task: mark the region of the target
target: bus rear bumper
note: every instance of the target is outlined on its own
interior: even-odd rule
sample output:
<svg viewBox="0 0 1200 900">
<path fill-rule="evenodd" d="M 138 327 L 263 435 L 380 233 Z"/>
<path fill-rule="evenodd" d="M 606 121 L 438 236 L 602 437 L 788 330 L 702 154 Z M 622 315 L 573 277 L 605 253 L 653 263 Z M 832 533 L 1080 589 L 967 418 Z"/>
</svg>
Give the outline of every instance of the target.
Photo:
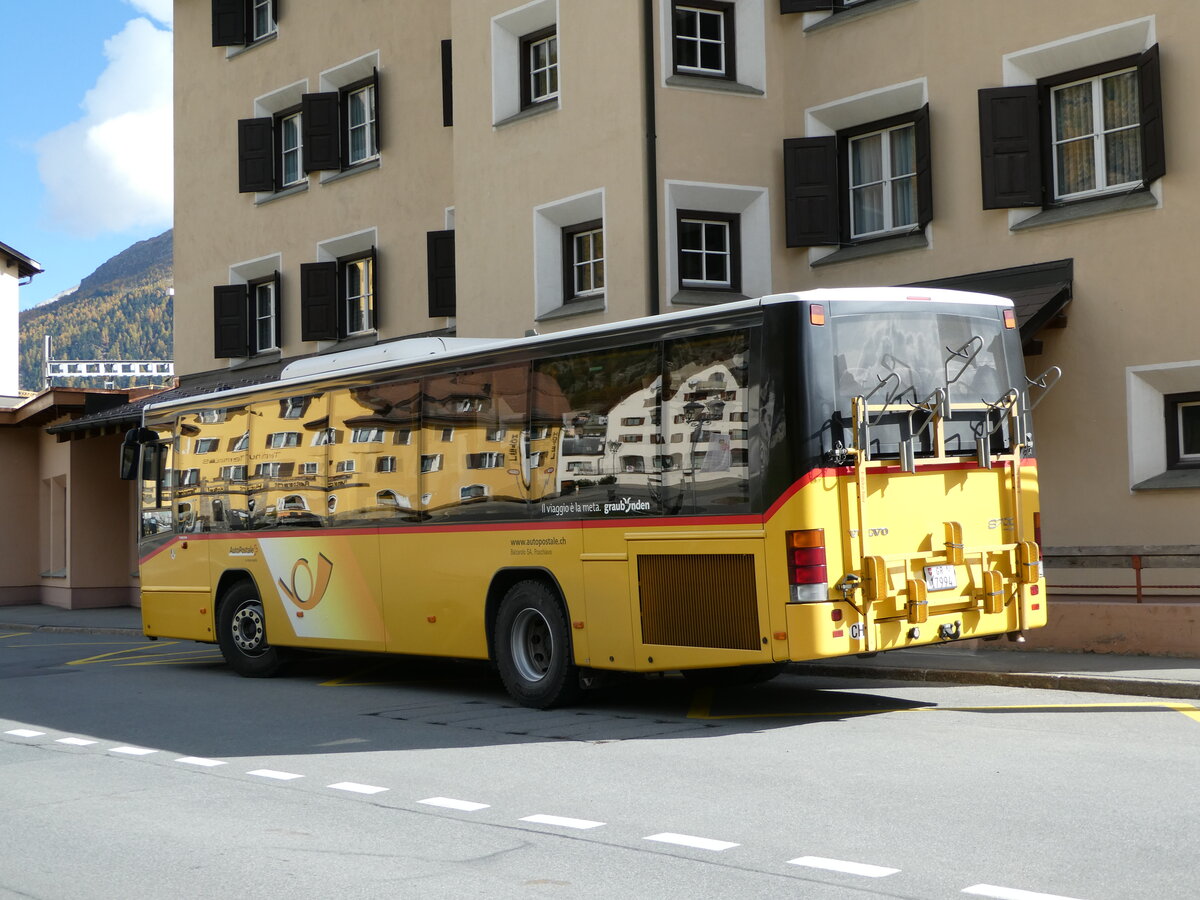
<svg viewBox="0 0 1200 900">
<path fill-rule="evenodd" d="M 907 616 L 875 619 L 865 626 L 863 616 L 852 603 L 841 601 L 787 604 L 786 613 L 789 658 L 796 661 L 851 655 L 1005 634 L 1041 627 L 1046 624 L 1045 585 L 1040 581 L 1035 584 L 1009 584 L 1008 601 L 996 612 L 986 612 L 982 605 L 955 609 L 929 609 L 926 619 L 919 622 Z"/>
</svg>

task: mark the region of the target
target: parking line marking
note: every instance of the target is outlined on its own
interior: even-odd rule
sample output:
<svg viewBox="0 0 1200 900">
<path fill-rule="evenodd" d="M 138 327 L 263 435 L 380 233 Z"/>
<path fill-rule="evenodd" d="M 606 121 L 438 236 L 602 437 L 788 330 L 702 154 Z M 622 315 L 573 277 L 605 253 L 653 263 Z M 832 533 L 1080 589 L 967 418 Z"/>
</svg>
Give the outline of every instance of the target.
<svg viewBox="0 0 1200 900">
<path fill-rule="evenodd" d="M 538 814 L 522 818 L 521 821 L 583 830 L 604 826 L 603 822 L 555 816 L 551 815 Z"/>
<path fill-rule="evenodd" d="M 90 746 L 98 743 L 99 741 L 72 737 L 57 739 L 55 742 L 73 746 Z"/>
<path fill-rule="evenodd" d="M 120 747 L 110 748 L 110 752 L 134 756 L 143 756 L 153 754 L 158 752 L 157 750 L 137 747 L 125 746 Z"/>
<path fill-rule="evenodd" d="M 1076 899 L 1062 896 L 1028 891 L 985 884 L 979 884 L 963 889 L 962 893 L 993 898 L 997 900 L 1074 900 Z"/>
<path fill-rule="evenodd" d="M 892 875 L 902 871 L 897 869 L 847 861 L 811 856 L 805 856 L 796 859 L 788 860 L 789 864 L 838 872 L 866 877 L 879 878 Z"/>
<path fill-rule="evenodd" d="M 183 757 L 175 760 L 175 762 L 191 765 L 206 767 L 214 767 L 227 764 L 223 761 L 205 758 L 193 757 Z"/>
<path fill-rule="evenodd" d="M 740 845 L 739 844 L 700 837 L 673 833 L 661 833 L 643 838 L 647 840 L 720 852 Z"/>
<path fill-rule="evenodd" d="M 387 791 L 389 788 L 349 782 L 341 782 L 326 786 L 333 789 L 362 794 L 371 795 Z"/>
<path fill-rule="evenodd" d="M 297 779 L 304 777 L 303 775 L 266 769 L 258 769 L 247 772 L 246 774 L 254 776 L 277 780 L 286 781 Z"/>
<path fill-rule="evenodd" d="M 20 737 L 34 737 L 43 736 L 47 733 L 28 729 L 15 729 L 4 732 L 7 734 Z"/>
<path fill-rule="evenodd" d="M 416 801 L 419 803 L 432 806 L 470 812 L 476 811 L 489 808 L 489 805 L 475 802 L 442 797 L 434 797 Z"/>
</svg>

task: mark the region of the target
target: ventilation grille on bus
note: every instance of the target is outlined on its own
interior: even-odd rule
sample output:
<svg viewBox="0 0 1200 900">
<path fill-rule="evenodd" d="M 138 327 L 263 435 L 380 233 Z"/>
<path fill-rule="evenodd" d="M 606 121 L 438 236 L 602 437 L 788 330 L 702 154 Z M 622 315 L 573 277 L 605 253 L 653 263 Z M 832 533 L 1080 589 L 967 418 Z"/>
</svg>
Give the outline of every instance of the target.
<svg viewBox="0 0 1200 900">
<path fill-rule="evenodd" d="M 753 554 L 671 555 L 639 555 L 638 568 L 642 637 L 644 643 L 678 646 L 754 650 L 761 649 Z"/>
</svg>

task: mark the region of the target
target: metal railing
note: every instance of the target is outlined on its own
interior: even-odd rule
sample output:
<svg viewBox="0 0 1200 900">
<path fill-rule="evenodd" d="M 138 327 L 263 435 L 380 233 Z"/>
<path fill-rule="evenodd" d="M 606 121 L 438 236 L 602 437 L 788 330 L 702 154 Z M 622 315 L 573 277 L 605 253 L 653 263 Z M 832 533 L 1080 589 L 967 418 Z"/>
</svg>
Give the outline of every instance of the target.
<svg viewBox="0 0 1200 900">
<path fill-rule="evenodd" d="M 1147 570 L 1177 570 L 1200 569 L 1200 545 L 1183 545 L 1167 546 L 1142 545 L 1138 546 L 1100 546 L 1046 547 L 1042 553 L 1045 569 L 1063 570 L 1098 569 L 1132 571 L 1134 584 L 1089 583 L 1073 584 L 1048 581 L 1048 590 L 1062 599 L 1087 596 L 1123 599 L 1131 598 L 1137 603 L 1166 600 L 1200 603 L 1200 583 L 1170 584 L 1154 582 L 1147 584 L 1142 574 Z M 1185 596 L 1163 594 L 1164 591 L 1187 591 Z M 1063 590 L 1088 592 L 1084 594 L 1063 594 Z"/>
</svg>

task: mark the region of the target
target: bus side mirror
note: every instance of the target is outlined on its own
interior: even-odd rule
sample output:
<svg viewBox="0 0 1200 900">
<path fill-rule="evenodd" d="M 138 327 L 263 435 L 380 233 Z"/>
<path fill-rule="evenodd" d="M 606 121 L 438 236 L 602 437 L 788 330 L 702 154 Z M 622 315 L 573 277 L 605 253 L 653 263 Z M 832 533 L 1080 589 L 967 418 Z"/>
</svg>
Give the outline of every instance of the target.
<svg viewBox="0 0 1200 900">
<path fill-rule="evenodd" d="M 158 440 L 157 432 L 143 428 L 134 428 L 127 432 L 122 443 L 120 455 L 120 476 L 122 480 L 148 480 L 159 481 L 162 477 L 165 458 Z"/>
</svg>

